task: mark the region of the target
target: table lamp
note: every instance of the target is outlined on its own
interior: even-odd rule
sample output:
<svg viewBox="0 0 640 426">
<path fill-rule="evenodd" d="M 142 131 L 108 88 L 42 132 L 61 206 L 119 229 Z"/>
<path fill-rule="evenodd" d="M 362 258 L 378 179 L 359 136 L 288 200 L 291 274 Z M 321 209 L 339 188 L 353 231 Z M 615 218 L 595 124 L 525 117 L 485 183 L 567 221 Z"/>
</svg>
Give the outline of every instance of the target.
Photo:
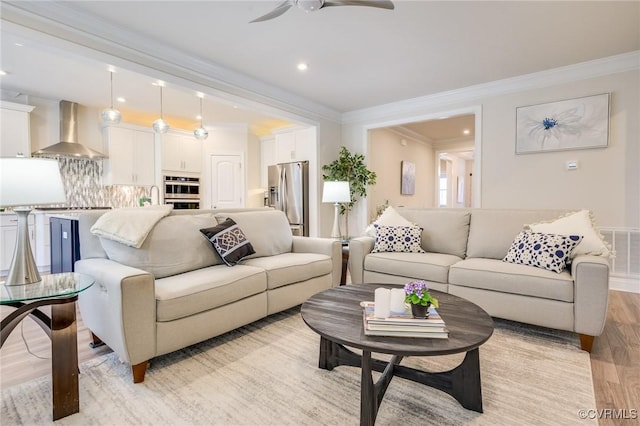
<svg viewBox="0 0 640 426">
<path fill-rule="evenodd" d="M 57 161 L 53 159 L 37 158 L 0 158 L 0 207 L 13 207 L 13 211 L 17 216 L 17 230 L 16 245 L 12 261 L 5 284 L 9 286 L 29 284 L 41 281 L 40 275 L 37 269 L 29 241 L 28 218 L 32 206 L 62 203 L 66 203 L 66 197 Z"/>
<path fill-rule="evenodd" d="M 331 237 L 337 239 L 341 238 L 339 226 L 339 203 L 351 202 L 350 193 L 349 182 L 345 181 L 324 181 L 322 203 L 334 203 L 334 220 Z"/>
</svg>

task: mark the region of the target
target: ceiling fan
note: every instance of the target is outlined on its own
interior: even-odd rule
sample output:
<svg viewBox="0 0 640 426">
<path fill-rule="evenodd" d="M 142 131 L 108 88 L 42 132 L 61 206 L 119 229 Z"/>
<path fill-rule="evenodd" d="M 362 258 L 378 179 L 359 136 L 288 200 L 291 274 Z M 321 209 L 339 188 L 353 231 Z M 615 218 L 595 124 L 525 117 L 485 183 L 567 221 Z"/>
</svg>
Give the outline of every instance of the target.
<svg viewBox="0 0 640 426">
<path fill-rule="evenodd" d="M 394 10 L 394 5 L 392 1 L 386 0 L 332 0 L 285 0 L 270 12 L 249 22 L 251 23 L 264 21 L 272 19 L 284 14 L 287 10 L 293 6 L 296 6 L 305 11 L 310 12 L 331 6 L 366 6 Z"/>
</svg>

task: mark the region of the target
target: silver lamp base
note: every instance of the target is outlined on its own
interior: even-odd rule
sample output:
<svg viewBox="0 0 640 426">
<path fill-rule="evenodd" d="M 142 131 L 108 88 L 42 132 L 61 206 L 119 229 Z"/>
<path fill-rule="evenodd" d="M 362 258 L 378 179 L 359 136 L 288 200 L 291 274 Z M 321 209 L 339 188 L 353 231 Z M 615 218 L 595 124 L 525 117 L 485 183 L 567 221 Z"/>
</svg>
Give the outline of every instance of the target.
<svg viewBox="0 0 640 426">
<path fill-rule="evenodd" d="M 341 236 L 339 222 L 339 212 L 340 206 L 338 202 L 337 202 L 335 203 L 334 204 L 334 221 L 332 230 L 331 235 L 332 238 L 337 239 L 341 239 Z"/>
<path fill-rule="evenodd" d="M 13 210 L 17 216 L 17 221 L 18 229 L 15 249 L 12 262 L 9 270 L 5 285 L 10 286 L 32 284 L 42 280 L 37 268 L 30 245 L 28 223 L 28 215 L 32 209 L 25 207 L 20 207 Z"/>
</svg>

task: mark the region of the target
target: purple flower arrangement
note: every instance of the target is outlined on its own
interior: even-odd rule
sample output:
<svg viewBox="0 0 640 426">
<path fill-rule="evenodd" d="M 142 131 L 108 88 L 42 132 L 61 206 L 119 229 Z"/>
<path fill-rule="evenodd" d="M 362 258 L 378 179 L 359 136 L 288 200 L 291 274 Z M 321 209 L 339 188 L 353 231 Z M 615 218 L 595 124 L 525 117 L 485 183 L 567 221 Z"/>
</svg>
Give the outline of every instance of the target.
<svg viewBox="0 0 640 426">
<path fill-rule="evenodd" d="M 407 283 L 404 287 L 405 295 L 405 302 L 418 305 L 426 306 L 431 303 L 435 308 L 439 308 L 438 300 L 430 295 L 428 291 L 428 286 L 426 282 L 421 280 L 418 280 Z"/>
</svg>

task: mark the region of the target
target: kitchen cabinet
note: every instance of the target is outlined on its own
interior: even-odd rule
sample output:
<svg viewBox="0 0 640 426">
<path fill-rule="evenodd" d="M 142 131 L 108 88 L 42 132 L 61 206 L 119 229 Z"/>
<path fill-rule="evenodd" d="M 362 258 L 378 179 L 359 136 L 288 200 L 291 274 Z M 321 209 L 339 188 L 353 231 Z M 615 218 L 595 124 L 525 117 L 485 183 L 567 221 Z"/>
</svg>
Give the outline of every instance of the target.
<svg viewBox="0 0 640 426">
<path fill-rule="evenodd" d="M 260 172 L 261 182 L 261 186 L 265 188 L 268 186 L 268 166 L 280 163 L 284 163 L 296 161 L 308 161 L 312 164 L 315 164 L 316 154 L 316 127 L 302 128 L 289 129 L 285 131 L 278 131 L 274 135 L 261 138 L 261 167 Z"/>
<path fill-rule="evenodd" d="M 202 169 L 202 141 L 195 138 L 192 134 L 183 134 L 175 132 L 170 132 L 165 134 L 161 135 L 162 159 L 162 166 L 163 174 L 170 174 L 168 172 L 192 173 L 199 174 Z"/>
<path fill-rule="evenodd" d="M 275 134 L 276 148 L 276 163 L 282 163 L 296 161 L 311 161 L 315 159 L 316 133 L 316 129 L 312 127 L 304 129 L 294 130 Z"/>
<path fill-rule="evenodd" d="M 0 215 L 0 275 L 7 275 L 14 253 L 16 244 L 17 232 L 17 216 L 13 213 L 4 213 Z M 33 253 L 35 247 L 34 228 L 34 216 L 30 214 L 27 220 L 29 227 L 29 242 Z"/>
<path fill-rule="evenodd" d="M 49 217 L 45 212 L 39 211 L 34 211 L 34 232 L 35 248 L 34 246 L 36 264 L 39 270 L 47 272 L 50 270 L 50 224 Z"/>
<path fill-rule="evenodd" d="M 0 101 L 0 157 L 12 157 L 19 156 L 30 157 L 31 153 L 30 128 L 30 113 L 34 108 L 33 106 L 13 103 L 11 102 Z"/>
<path fill-rule="evenodd" d="M 108 159 L 104 160 L 103 185 L 123 185 L 150 186 L 155 184 L 155 147 L 154 132 L 122 127 L 111 126 L 103 128 L 103 137 L 105 145 L 105 151 L 108 155 Z"/>
<path fill-rule="evenodd" d="M 51 273 L 74 272 L 75 268 L 75 262 L 80 259 L 80 248 L 78 226 L 78 220 L 65 218 L 51 217 L 50 222 L 51 260 Z"/>
</svg>

